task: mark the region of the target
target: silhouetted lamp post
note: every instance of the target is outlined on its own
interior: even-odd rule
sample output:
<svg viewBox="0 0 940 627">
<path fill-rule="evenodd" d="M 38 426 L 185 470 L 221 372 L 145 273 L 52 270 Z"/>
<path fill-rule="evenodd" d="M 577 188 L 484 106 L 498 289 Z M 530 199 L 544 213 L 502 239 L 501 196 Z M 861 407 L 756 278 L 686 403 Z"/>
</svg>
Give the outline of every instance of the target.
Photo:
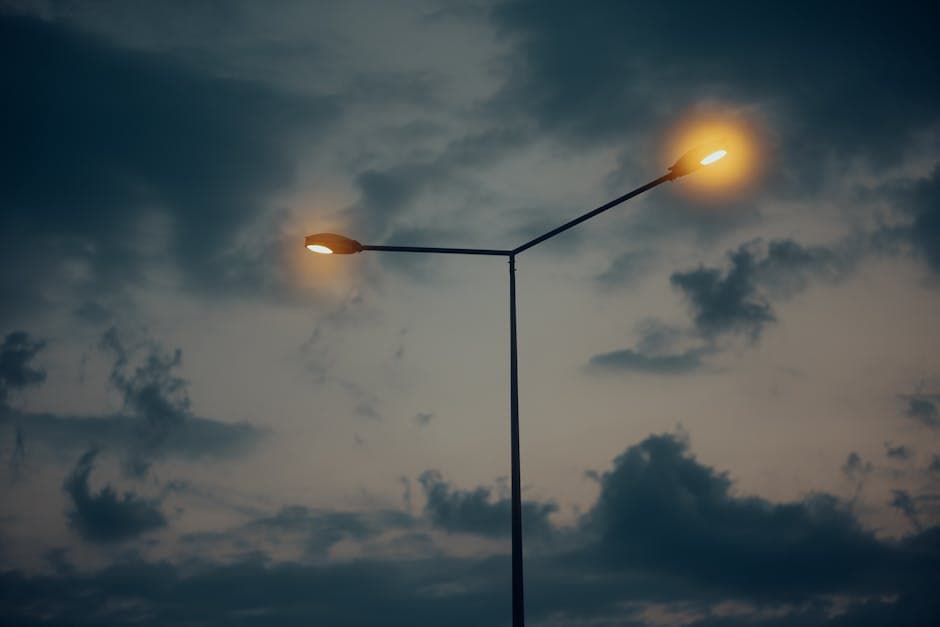
<svg viewBox="0 0 940 627">
<path fill-rule="evenodd" d="M 515 256 L 526 250 L 657 186 L 664 182 L 674 180 L 716 162 L 726 156 L 727 150 L 720 144 L 692 149 L 678 159 L 666 174 L 511 250 L 373 245 L 364 245 L 357 241 L 337 234 L 323 233 L 307 236 L 305 240 L 305 247 L 312 252 L 323 254 L 348 254 L 370 251 L 508 256 L 509 270 L 510 352 L 510 411 L 511 449 L 511 532 L 512 558 L 513 627 L 524 627 L 524 603 L 519 435 L 518 385 L 515 280 Z"/>
</svg>

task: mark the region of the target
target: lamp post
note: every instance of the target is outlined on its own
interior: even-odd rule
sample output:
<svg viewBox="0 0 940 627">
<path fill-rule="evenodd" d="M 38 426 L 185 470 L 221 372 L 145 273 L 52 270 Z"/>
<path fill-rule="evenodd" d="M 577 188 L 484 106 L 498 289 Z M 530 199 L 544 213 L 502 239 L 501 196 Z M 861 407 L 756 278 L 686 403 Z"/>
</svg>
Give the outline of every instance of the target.
<svg viewBox="0 0 940 627">
<path fill-rule="evenodd" d="M 679 178 L 716 162 L 726 156 L 727 150 L 720 142 L 690 150 L 677 160 L 667 173 L 637 188 L 510 250 L 376 245 L 366 245 L 338 234 L 324 233 L 306 236 L 305 247 L 312 252 L 323 254 L 350 254 L 368 251 L 501 256 L 508 257 L 509 271 L 510 349 L 510 417 L 511 451 L 511 527 L 513 627 L 524 627 L 524 592 L 522 534 L 518 391 L 517 328 L 515 286 L 515 259 L 518 254 L 661 184 Z"/>
</svg>

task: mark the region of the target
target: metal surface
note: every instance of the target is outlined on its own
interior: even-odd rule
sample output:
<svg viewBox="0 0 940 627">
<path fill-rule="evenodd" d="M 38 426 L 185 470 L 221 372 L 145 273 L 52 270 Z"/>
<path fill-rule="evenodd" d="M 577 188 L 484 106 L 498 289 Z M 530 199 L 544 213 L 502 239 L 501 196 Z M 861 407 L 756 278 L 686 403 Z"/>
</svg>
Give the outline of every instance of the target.
<svg viewBox="0 0 940 627">
<path fill-rule="evenodd" d="M 511 507 L 512 519 L 511 523 L 512 543 L 512 599 L 513 627 L 524 627 L 524 591 L 521 490 L 518 375 L 515 276 L 515 255 L 509 255 L 510 294 L 510 368 L 511 440 Z"/>
<path fill-rule="evenodd" d="M 483 255 L 508 257 L 510 280 L 510 414 L 511 448 L 511 527 L 512 559 L 512 597 L 513 627 L 525 627 L 524 596 L 520 447 L 516 302 L 515 273 L 515 259 L 516 255 L 589 219 L 665 182 L 679 177 L 674 173 L 668 173 L 564 224 L 512 250 L 371 245 L 362 245 L 361 250 L 366 251 Z"/>
<path fill-rule="evenodd" d="M 508 256 L 512 254 L 512 251 L 506 250 L 481 249 L 461 248 L 450 248 L 428 247 L 402 246 L 370 245 L 362 245 L 362 251 L 378 251 L 401 252 L 424 253 L 453 254 L 481 255 L 500 256 Z"/>
<path fill-rule="evenodd" d="M 511 251 L 513 255 L 520 253 L 583 222 L 628 200 L 664 182 L 677 178 L 671 172 L 627 193 L 556 228 L 518 247 Z"/>
</svg>

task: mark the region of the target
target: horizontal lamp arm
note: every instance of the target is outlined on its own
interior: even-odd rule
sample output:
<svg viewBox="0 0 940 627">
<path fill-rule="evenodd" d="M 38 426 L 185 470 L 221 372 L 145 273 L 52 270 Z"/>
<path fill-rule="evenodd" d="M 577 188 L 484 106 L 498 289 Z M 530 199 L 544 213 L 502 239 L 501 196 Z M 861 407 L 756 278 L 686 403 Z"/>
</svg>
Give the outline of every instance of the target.
<svg viewBox="0 0 940 627">
<path fill-rule="evenodd" d="M 362 251 L 378 251 L 399 252 L 422 253 L 453 254 L 478 255 L 501 256 L 511 256 L 514 252 L 510 250 L 478 249 L 468 248 L 415 247 L 417 246 L 412 246 L 362 245 Z"/>
</svg>

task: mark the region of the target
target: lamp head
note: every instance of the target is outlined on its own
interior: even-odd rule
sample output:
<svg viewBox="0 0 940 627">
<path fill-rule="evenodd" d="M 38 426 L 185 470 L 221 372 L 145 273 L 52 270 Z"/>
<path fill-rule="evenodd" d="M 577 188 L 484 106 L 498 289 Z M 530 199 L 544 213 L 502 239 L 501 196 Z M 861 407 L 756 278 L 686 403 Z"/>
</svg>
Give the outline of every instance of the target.
<svg viewBox="0 0 940 627">
<path fill-rule="evenodd" d="M 723 140 L 706 143 L 690 150 L 680 157 L 669 169 L 671 178 L 675 179 L 688 174 L 703 167 L 711 165 L 725 157 L 728 153 L 726 145 Z"/>
<path fill-rule="evenodd" d="M 361 252 L 363 248 L 360 242 L 340 235 L 329 233 L 313 234 L 305 237 L 305 247 L 312 252 L 323 254 L 349 254 Z"/>
</svg>

